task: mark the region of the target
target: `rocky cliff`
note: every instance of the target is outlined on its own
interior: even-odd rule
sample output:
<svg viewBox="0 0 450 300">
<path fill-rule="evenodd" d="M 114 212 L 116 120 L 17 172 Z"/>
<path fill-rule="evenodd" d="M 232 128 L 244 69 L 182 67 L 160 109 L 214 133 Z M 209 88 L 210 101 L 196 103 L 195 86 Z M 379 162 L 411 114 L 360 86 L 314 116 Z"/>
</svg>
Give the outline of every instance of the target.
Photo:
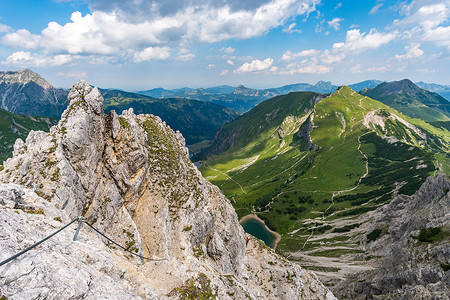
<svg viewBox="0 0 450 300">
<path fill-rule="evenodd" d="M 2 227 L 0 238 L 0 260 L 4 259 L 37 241 L 81 214 L 92 225 L 132 251 L 146 257 L 166 260 L 154 262 L 137 259 L 104 241 L 84 224 L 78 242 L 71 242 L 73 231 L 67 230 L 39 247 L 0 268 L 0 293 L 9 299 L 25 299 L 114 298 L 119 299 L 200 297 L 226 299 L 301 299 L 334 299 L 333 295 L 317 280 L 316 276 L 288 262 L 253 238 L 246 249 L 243 230 L 230 203 L 217 188 L 204 179 L 189 159 L 182 134 L 173 132 L 161 119 L 152 115 L 135 115 L 131 109 L 118 115 L 112 110 L 107 116 L 103 112 L 103 99 L 97 88 L 92 88 L 86 81 L 80 81 L 73 86 L 68 98 L 70 103 L 62 115 L 60 122 L 47 133 L 32 130 L 25 142 L 18 139 L 14 146 L 14 156 L 5 162 L 0 172 L 0 220 Z"/>
<path fill-rule="evenodd" d="M 379 259 L 373 270 L 359 273 L 351 276 L 345 281 L 333 289 L 337 295 L 343 299 L 397 299 L 449 299 L 450 289 L 450 182 L 447 176 L 443 174 L 438 174 L 434 177 L 430 176 L 417 192 L 413 196 L 398 195 L 392 202 L 369 213 L 364 217 L 370 221 L 364 225 L 364 230 L 369 234 L 360 236 L 360 242 L 365 250 L 366 259 Z"/>
</svg>

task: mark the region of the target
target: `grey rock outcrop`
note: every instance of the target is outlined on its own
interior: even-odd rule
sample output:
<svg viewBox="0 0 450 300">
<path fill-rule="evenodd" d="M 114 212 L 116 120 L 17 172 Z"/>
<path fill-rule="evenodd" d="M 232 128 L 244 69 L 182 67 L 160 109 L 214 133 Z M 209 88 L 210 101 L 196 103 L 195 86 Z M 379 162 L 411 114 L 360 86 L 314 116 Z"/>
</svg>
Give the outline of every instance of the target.
<svg viewBox="0 0 450 300">
<path fill-rule="evenodd" d="M 156 262 L 145 262 L 117 249 L 113 249 L 87 228 L 82 229 L 80 241 L 75 243 L 70 242 L 72 232 L 62 234 L 47 244 L 0 268 L 0 292 L 10 299 L 26 298 L 30 299 L 109 298 L 120 299 L 147 298 L 176 298 L 193 292 L 225 299 L 271 299 L 334 299 L 332 293 L 320 283 L 315 276 L 278 256 L 255 239 L 246 249 L 243 230 L 230 203 L 217 188 L 204 179 L 189 159 L 182 134 L 173 132 L 161 119 L 152 115 L 134 115 L 132 108 L 119 115 L 112 111 L 106 116 L 103 112 L 103 99 L 97 88 L 92 88 L 86 81 L 79 81 L 73 86 L 68 98 L 70 103 L 57 125 L 51 128 L 50 133 L 32 131 L 25 141 L 17 140 L 14 147 L 14 156 L 6 161 L 0 174 L 0 222 L 8 223 L 7 234 L 0 236 L 0 259 L 4 259 L 61 226 L 57 220 L 67 222 L 81 215 L 91 224 L 131 251 L 150 258 L 166 260 Z"/>
<path fill-rule="evenodd" d="M 449 270 L 450 262 L 450 180 L 443 174 L 438 174 L 434 177 L 430 176 L 417 192 L 411 196 L 399 195 L 390 203 L 368 214 L 371 220 L 366 226 L 369 233 L 378 231 L 378 236 L 374 234 L 370 240 L 367 235 L 362 236 L 361 243 L 366 250 L 366 255 L 374 257 L 382 257 L 374 270 L 354 275 L 333 289 L 340 299 L 365 299 L 369 297 L 376 299 L 450 299 L 450 274 Z M 430 234 L 429 238 L 425 233 L 431 228 L 435 228 L 435 234 Z"/>
</svg>

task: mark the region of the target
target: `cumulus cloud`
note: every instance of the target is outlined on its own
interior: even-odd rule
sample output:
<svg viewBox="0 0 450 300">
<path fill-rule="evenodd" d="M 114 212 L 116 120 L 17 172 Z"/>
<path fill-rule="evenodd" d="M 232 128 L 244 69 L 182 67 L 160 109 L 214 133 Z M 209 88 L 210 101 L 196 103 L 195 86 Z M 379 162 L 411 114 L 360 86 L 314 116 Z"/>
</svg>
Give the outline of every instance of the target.
<svg viewBox="0 0 450 300">
<path fill-rule="evenodd" d="M 11 30 L 11 27 L 7 26 L 8 25 L 2 24 L 0 22 L 0 33 L 7 32 Z"/>
<path fill-rule="evenodd" d="M 227 60 L 227 63 L 230 65 L 234 65 L 234 62 L 231 60 Z"/>
<path fill-rule="evenodd" d="M 354 55 L 369 50 L 376 49 L 388 43 L 398 36 L 396 32 L 381 33 L 373 29 L 368 33 L 361 33 L 359 29 L 354 29 L 347 31 L 345 42 L 340 42 L 334 43 L 331 49 L 319 50 L 313 49 L 305 50 L 295 53 L 289 50 L 284 53 L 280 59 L 280 63 L 290 63 L 280 68 L 279 74 L 295 74 L 299 73 L 318 74 L 323 74 L 331 72 L 336 64 L 342 63 L 349 55 Z M 352 74 L 361 72 L 361 66 L 359 65 L 351 70 Z M 411 54 L 417 50 L 416 48 Z"/>
<path fill-rule="evenodd" d="M 140 52 L 135 53 L 133 58 L 134 62 L 138 62 L 148 61 L 154 59 L 167 59 L 170 55 L 170 49 L 167 47 L 149 47 Z"/>
<path fill-rule="evenodd" d="M 33 49 L 37 48 L 41 39 L 41 36 L 32 34 L 27 30 L 23 29 L 20 29 L 15 32 L 6 34 L 6 35 L 2 37 L 1 42 L 3 44 L 10 47 L 14 48 L 18 48 Z"/>
<path fill-rule="evenodd" d="M 402 7 L 403 18 L 398 20 L 394 21 L 393 26 L 405 30 L 404 36 L 411 40 L 427 42 L 432 42 L 439 46 L 442 46 L 450 48 L 450 26 L 447 26 L 450 15 L 450 1 L 432 1 L 416 0 Z"/>
<path fill-rule="evenodd" d="M 39 67 L 54 66 L 58 66 L 66 64 L 72 61 L 72 57 L 70 55 L 66 55 L 46 56 L 24 51 L 17 51 L 12 54 L 6 58 L 6 60 L 1 62 L 1 64 L 9 66 L 20 67 Z"/>
<path fill-rule="evenodd" d="M 272 66 L 273 62 L 273 58 L 267 58 L 263 61 L 259 60 L 256 59 L 249 63 L 245 63 L 240 67 L 236 70 L 235 69 L 234 73 L 239 73 L 258 72 L 263 71 L 268 69 Z"/>
<path fill-rule="evenodd" d="M 421 45 L 417 43 L 407 46 L 405 46 L 406 54 L 402 55 L 395 55 L 395 58 L 398 60 L 407 60 L 420 57 L 421 56 L 424 54 L 424 51 L 419 48 L 420 46 Z"/>
<path fill-rule="evenodd" d="M 73 12 L 69 23 L 63 24 L 52 22 L 37 36 L 24 29 L 8 33 L 0 40 L 4 45 L 25 50 L 36 50 L 42 53 L 84 55 L 103 55 L 129 57 L 137 62 L 153 59 L 165 59 L 170 56 L 169 52 L 181 48 L 187 48 L 200 43 L 210 43 L 233 39 L 246 39 L 261 35 L 273 28 L 283 25 L 288 19 L 300 15 L 307 15 L 314 10 L 320 0 L 265 0 L 261 1 L 251 0 L 247 1 L 229 0 L 223 1 L 201 0 L 167 0 L 163 1 L 151 0 L 130 1 L 108 0 L 88 0 L 92 12 L 83 16 L 80 12 Z M 186 54 L 174 58 L 189 60 L 193 58 L 193 54 Z M 234 49 L 229 47 L 222 50 L 226 53 L 233 53 Z"/>
<path fill-rule="evenodd" d="M 391 32 L 385 33 L 377 32 L 374 28 L 368 33 L 360 33 L 360 29 L 353 29 L 346 32 L 346 36 L 345 43 L 336 43 L 333 45 L 333 49 L 339 50 L 339 49 L 347 51 L 357 52 L 361 52 L 366 50 L 379 48 L 381 46 L 388 43 L 397 37 L 398 33 L 396 32 Z"/>
<path fill-rule="evenodd" d="M 227 70 L 223 70 L 220 74 L 222 76 L 224 76 L 228 74 L 229 72 L 229 70 L 225 69 Z"/>
<path fill-rule="evenodd" d="M 338 31 L 340 27 L 340 22 L 344 21 L 343 20 L 343 19 L 337 17 L 328 22 L 328 25 L 336 31 Z"/>
</svg>

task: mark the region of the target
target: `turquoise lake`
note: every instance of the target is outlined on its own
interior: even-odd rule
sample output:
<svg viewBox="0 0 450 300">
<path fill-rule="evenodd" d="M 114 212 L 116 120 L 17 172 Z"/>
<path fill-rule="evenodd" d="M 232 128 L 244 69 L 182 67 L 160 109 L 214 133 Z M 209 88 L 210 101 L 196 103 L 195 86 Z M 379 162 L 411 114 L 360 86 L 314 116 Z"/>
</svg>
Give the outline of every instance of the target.
<svg viewBox="0 0 450 300">
<path fill-rule="evenodd" d="M 272 233 L 267 230 L 263 222 L 253 218 L 249 218 L 241 223 L 242 227 L 243 227 L 244 231 L 260 239 L 268 246 L 273 248 L 274 244 L 276 240 L 276 236 Z"/>
</svg>

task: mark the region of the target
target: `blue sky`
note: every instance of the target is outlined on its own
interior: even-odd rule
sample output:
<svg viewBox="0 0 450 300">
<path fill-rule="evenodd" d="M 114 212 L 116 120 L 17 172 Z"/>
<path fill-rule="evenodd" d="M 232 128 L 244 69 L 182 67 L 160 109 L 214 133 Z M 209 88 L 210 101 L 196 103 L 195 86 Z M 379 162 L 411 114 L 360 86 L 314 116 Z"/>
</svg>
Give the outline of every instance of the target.
<svg viewBox="0 0 450 300">
<path fill-rule="evenodd" d="M 139 90 L 152 88 L 203 87 L 225 84 L 263 88 L 303 82 L 314 83 L 319 80 L 328 80 L 336 84 L 349 84 L 368 79 L 393 80 L 406 79 L 450 85 L 450 0 L 370 1 L 282 0 L 73 0 L 2 0 L 0 14 L 0 70 L 31 69 L 41 74 L 55 86 L 69 87 L 80 78 L 100 87 Z"/>
</svg>

